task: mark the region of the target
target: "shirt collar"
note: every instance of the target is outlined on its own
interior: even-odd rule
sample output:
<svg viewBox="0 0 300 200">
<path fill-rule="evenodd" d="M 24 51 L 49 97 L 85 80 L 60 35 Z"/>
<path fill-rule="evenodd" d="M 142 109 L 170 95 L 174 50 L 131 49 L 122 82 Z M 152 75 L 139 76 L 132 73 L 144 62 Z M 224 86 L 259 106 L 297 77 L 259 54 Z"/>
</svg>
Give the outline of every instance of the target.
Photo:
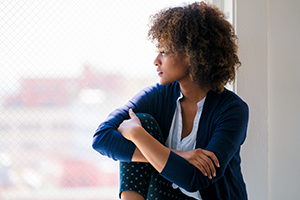
<svg viewBox="0 0 300 200">
<path fill-rule="evenodd" d="M 206 97 L 206 96 L 201 100 L 197 103 L 198 110 L 200 107 L 203 107 Z M 180 91 L 180 93 L 179 97 L 178 97 L 176 102 L 179 103 L 179 102 L 183 97 L 183 95 Z"/>
</svg>

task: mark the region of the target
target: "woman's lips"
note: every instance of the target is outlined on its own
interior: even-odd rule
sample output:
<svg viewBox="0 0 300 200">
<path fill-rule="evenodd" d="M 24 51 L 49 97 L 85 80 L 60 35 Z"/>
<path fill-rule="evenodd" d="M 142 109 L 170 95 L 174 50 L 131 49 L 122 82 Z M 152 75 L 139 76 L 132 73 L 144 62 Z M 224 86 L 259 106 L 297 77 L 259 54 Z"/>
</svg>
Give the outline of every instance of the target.
<svg viewBox="0 0 300 200">
<path fill-rule="evenodd" d="M 163 72 L 162 72 L 158 70 L 157 69 L 158 75 L 158 76 L 162 76 Z"/>
</svg>

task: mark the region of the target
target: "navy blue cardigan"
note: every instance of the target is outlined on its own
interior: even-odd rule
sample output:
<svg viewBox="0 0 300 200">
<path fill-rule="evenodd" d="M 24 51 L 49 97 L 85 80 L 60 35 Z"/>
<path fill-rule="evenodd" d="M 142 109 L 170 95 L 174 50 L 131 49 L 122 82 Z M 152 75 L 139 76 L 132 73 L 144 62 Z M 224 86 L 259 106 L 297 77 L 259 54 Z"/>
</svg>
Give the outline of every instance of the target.
<svg viewBox="0 0 300 200">
<path fill-rule="evenodd" d="M 191 192 L 199 190 L 203 200 L 222 199 L 239 200 L 243 200 L 247 199 L 246 187 L 242 177 L 241 168 L 240 148 L 246 138 L 246 134 L 248 121 L 248 108 L 247 104 L 231 91 L 225 89 L 221 94 L 209 91 L 206 97 L 200 121 L 196 144 L 196 148 L 202 148 L 214 152 L 220 163 L 220 168 L 217 168 L 217 176 L 210 180 L 205 176 L 196 168 L 187 161 L 172 151 L 171 152 L 165 167 L 161 173 L 162 176 L 181 187 Z M 128 111 L 131 107 L 135 113 L 148 113 L 156 119 L 166 140 L 168 136 L 173 116 L 176 106 L 176 101 L 180 94 L 180 90 L 179 83 L 175 82 L 164 86 L 159 84 L 146 88 L 133 97 L 129 102 L 122 107 L 113 111 L 104 122 L 100 124 L 93 138 L 93 148 L 100 153 L 115 160 L 125 161 L 130 162 L 136 146 L 130 141 L 126 140 L 117 130 L 120 123 L 125 119 L 129 118 Z"/>
</svg>

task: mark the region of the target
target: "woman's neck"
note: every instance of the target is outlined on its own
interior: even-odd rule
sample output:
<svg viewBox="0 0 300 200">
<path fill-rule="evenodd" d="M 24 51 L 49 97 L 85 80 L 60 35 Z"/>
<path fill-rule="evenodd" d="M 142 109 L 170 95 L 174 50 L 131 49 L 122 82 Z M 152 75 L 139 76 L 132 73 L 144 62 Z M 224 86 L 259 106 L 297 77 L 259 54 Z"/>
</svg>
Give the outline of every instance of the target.
<svg viewBox="0 0 300 200">
<path fill-rule="evenodd" d="M 209 88 L 207 87 L 201 88 L 198 84 L 194 83 L 191 81 L 182 83 L 180 83 L 180 87 L 182 95 L 183 95 L 183 99 L 182 100 L 192 103 L 196 103 L 203 99 L 207 94 L 209 90 Z"/>
</svg>

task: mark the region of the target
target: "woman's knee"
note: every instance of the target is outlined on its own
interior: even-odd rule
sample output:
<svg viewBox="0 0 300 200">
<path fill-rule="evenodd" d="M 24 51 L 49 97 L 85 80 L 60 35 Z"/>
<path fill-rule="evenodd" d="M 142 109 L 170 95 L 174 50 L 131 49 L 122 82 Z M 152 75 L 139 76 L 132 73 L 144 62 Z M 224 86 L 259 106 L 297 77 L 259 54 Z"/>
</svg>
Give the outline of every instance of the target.
<svg viewBox="0 0 300 200">
<path fill-rule="evenodd" d="M 161 143 L 164 144 L 164 139 L 160 128 L 157 122 L 154 117 L 153 118 L 150 114 L 144 113 L 136 113 L 137 117 L 139 118 L 142 125 L 145 130 L 156 139 Z"/>
</svg>

